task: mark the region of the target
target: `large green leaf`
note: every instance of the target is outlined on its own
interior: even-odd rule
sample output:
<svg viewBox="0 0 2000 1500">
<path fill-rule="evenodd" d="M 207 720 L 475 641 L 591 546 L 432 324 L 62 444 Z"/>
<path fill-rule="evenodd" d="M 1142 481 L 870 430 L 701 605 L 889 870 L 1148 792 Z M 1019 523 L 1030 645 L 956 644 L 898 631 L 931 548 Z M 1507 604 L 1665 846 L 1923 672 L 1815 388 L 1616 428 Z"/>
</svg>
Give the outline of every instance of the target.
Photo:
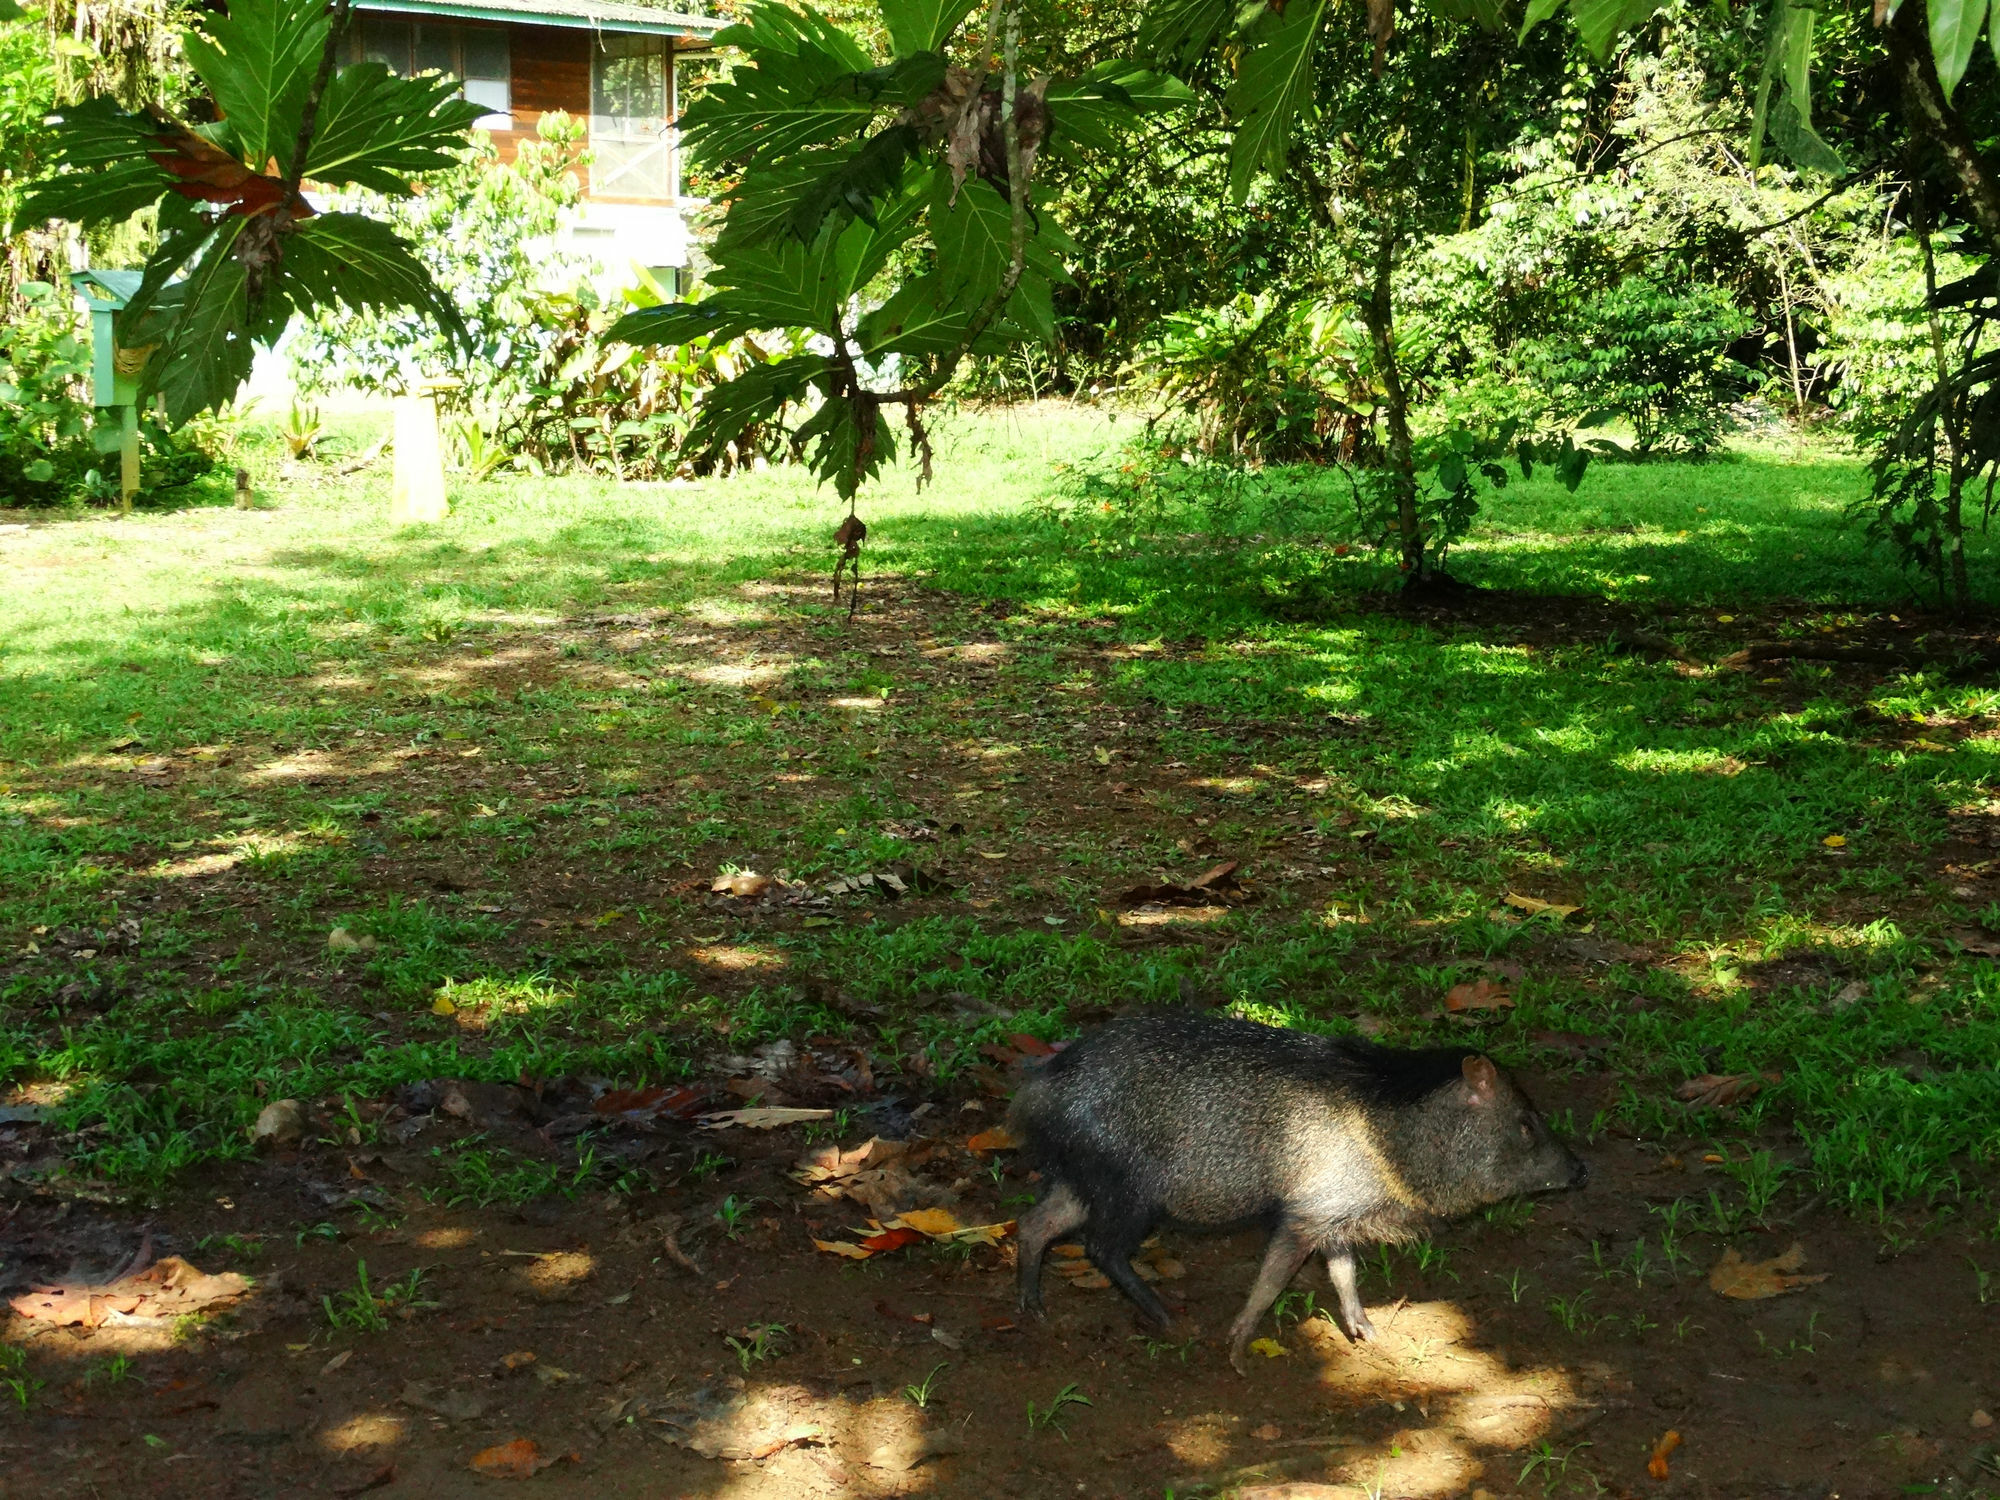
<svg viewBox="0 0 2000 1500">
<path fill-rule="evenodd" d="M 204 17 L 205 32 L 190 30 L 182 36 L 187 61 L 207 86 L 222 119 L 229 123 L 242 160 L 260 172 L 274 159 L 287 167 L 296 140 L 305 98 L 318 67 L 330 22 L 323 8 L 290 0 L 233 0 L 226 15 L 211 13 Z"/>
<path fill-rule="evenodd" d="M 365 63 L 340 69 L 329 82 L 317 113 L 314 139 L 306 159 L 306 177 L 325 185 L 357 184 L 384 194 L 399 195 L 411 192 L 409 176 L 455 165 L 472 125 L 486 112 L 483 107 L 457 97 L 460 84 L 449 77 L 401 78 L 379 63 Z"/>
<path fill-rule="evenodd" d="M 26 13 L 16 0 L 0 0 L 0 23 L 15 21 L 21 19 Z"/>
<path fill-rule="evenodd" d="M 1487 33 L 1496 33 L 1502 28 L 1504 0 L 1428 0 L 1430 8 L 1437 14 L 1449 20 L 1474 23 Z"/>
<path fill-rule="evenodd" d="M 1930 40 L 1940 85 L 1948 102 L 1968 67 L 1979 35 L 1988 18 L 1988 0 L 1928 0 L 1928 20 Z"/>
<path fill-rule="evenodd" d="M 796 55 L 803 49 L 817 50 L 832 56 L 844 71 L 864 71 L 873 65 L 868 52 L 852 37 L 814 10 L 796 8 L 774 1 L 751 6 L 743 20 L 722 30 L 711 40 L 715 47 L 737 47 L 756 55 Z"/>
<path fill-rule="evenodd" d="M 954 192 L 949 171 L 935 171 L 928 189 L 930 198 L 929 229 L 938 253 L 938 272 L 949 297 L 974 308 L 997 292 L 1012 261 L 1012 208 L 993 183 L 970 177 Z M 1045 215 L 1033 214 L 1025 250 L 1024 269 L 1034 271 L 1050 282 L 1070 280 L 1055 251 L 1067 243 Z"/>
<path fill-rule="evenodd" d="M 1810 97 L 1810 74 L 1815 10 L 1808 5 L 1792 4 L 1788 1 L 1783 5 L 1778 42 L 1782 76 L 1799 123 L 1809 128 L 1811 120 Z"/>
<path fill-rule="evenodd" d="M 180 274 L 189 263 L 201 257 L 216 234 L 235 232 L 212 222 L 190 200 L 171 194 L 161 201 L 157 222 L 159 242 L 147 262 L 139 286 L 128 301 L 124 314 L 124 328 L 128 343 L 145 342 L 149 338 L 163 339 L 168 336 L 167 324 L 159 324 L 160 332 L 139 337 L 148 325 L 156 300 L 168 291 L 172 278 Z M 179 292 L 168 293 L 168 303 L 178 305 Z"/>
<path fill-rule="evenodd" d="M 876 204 L 897 194 L 902 188 L 906 163 L 919 151 L 920 137 L 914 127 L 895 124 L 880 131 L 855 151 L 840 153 L 842 160 L 802 184 L 783 228 L 801 241 L 814 239 L 830 218 L 858 218 L 871 224 L 877 221 Z"/>
<path fill-rule="evenodd" d="M 136 341 L 160 334 L 165 346 L 147 366 L 148 396 L 155 391 L 164 399 L 169 421 L 177 425 L 231 400 L 251 370 L 255 347 L 248 321 L 246 269 L 234 251 L 245 220 L 227 219 L 187 277 L 163 291 L 146 318 L 127 335 Z"/>
<path fill-rule="evenodd" d="M 707 277 L 711 284 L 724 289 L 709 303 L 750 328 L 805 327 L 830 332 L 840 319 L 844 303 L 879 272 L 889 255 L 915 231 L 923 203 L 914 192 L 886 202 L 872 224 L 856 219 L 842 226 L 829 224 L 809 243 L 787 236 L 768 243 L 734 246 L 725 254 L 718 243 L 717 262 Z"/>
<path fill-rule="evenodd" d="M 862 353 L 871 360 L 892 353 L 921 357 L 948 354 L 964 341 L 976 309 L 952 298 L 942 277 L 933 273 L 903 283 L 887 302 L 864 317 L 857 337 Z"/>
<path fill-rule="evenodd" d="M 881 12 L 896 55 L 900 57 L 939 50 L 978 0 L 880 0 Z"/>
<path fill-rule="evenodd" d="M 690 152 L 700 160 L 718 166 L 742 160 L 779 158 L 809 147 L 827 145 L 858 135 L 882 109 L 898 107 L 898 101 L 872 96 L 852 83 L 859 74 L 830 52 L 814 45 L 802 45 L 797 53 L 765 52 L 753 66 L 738 66 L 729 77 L 709 86 L 682 116 L 683 137 Z"/>
<path fill-rule="evenodd" d="M 1517 39 L 1523 42 L 1534 28 L 1555 14 L 1566 0 L 1531 0 L 1525 11 Z"/>
<path fill-rule="evenodd" d="M 77 169 L 128 162 L 133 156 L 157 148 L 160 125 L 148 115 L 124 110 L 110 97 L 95 97 L 63 107 L 49 117 L 50 136 L 46 150 L 51 160 Z"/>
<path fill-rule="evenodd" d="M 1213 45 L 1236 10 L 1235 0 L 1153 0 L 1140 20 L 1137 51 L 1144 58 L 1168 64 L 1190 65 Z"/>
<path fill-rule="evenodd" d="M 1134 123 L 1141 114 L 1191 106 L 1195 98 L 1193 90 L 1178 78 L 1128 62 L 1103 62 L 1079 77 L 1052 81 L 1045 96 L 1053 123 L 1051 144 L 1068 140 L 1097 149 L 1114 150 L 1120 147 L 1117 131 Z"/>
<path fill-rule="evenodd" d="M 1247 197 L 1252 181 L 1261 167 L 1282 171 L 1294 119 L 1311 109 L 1314 49 L 1329 0 L 1292 0 L 1281 17 L 1261 27 L 1252 49 L 1241 61 L 1238 77 L 1226 96 L 1225 106 L 1237 126 L 1231 149 L 1231 192 L 1239 204 Z"/>
<path fill-rule="evenodd" d="M 813 11 L 795 12 L 777 4 L 755 8 L 746 23 L 726 28 L 714 38 L 717 46 L 739 45 L 752 59 L 706 89 L 682 116 L 683 137 L 695 158 L 717 166 L 754 157 L 769 161 L 808 146 L 828 144 L 860 132 L 877 113 L 906 104 L 923 76 L 942 79 L 942 58 L 913 58 L 878 69 L 856 41 Z"/>
<path fill-rule="evenodd" d="M 24 227 L 56 218 L 87 227 L 121 222 L 158 200 L 174 181 L 166 172 L 144 157 L 95 170 L 63 172 L 40 182 L 26 197 L 18 210 L 18 223 Z"/>
<path fill-rule="evenodd" d="M 863 480 L 873 477 L 895 453 L 893 433 L 880 406 L 830 394 L 794 435 L 794 442 L 807 449 L 809 466 L 822 482 L 832 481 L 841 499 L 851 499 Z"/>
<path fill-rule="evenodd" d="M 340 305 L 356 311 L 410 308 L 428 316 L 463 345 L 468 337 L 457 309 L 408 246 L 387 223 L 356 213 L 329 213 L 305 221 L 286 241 L 282 264 L 281 292 L 296 306 L 327 308 Z"/>
<path fill-rule="evenodd" d="M 1800 117 L 1792 95 L 1789 91 L 1768 107 L 1767 124 L 1771 139 L 1795 165 L 1835 176 L 1845 175 L 1849 168 L 1839 154 Z"/>
<path fill-rule="evenodd" d="M 756 365 L 727 383 L 710 389 L 702 398 L 696 417 L 683 443 L 682 451 L 711 460 L 721 455 L 722 449 L 752 425 L 775 418 L 785 406 L 802 398 L 815 380 L 827 374 L 828 360 L 824 355 L 804 354 L 766 364 Z"/>
<path fill-rule="evenodd" d="M 711 302 L 700 303 L 671 303 L 637 310 L 622 317 L 607 332 L 607 339 L 640 345 L 681 346 L 703 337 L 726 340 L 754 330 L 760 325 Z"/>
<path fill-rule="evenodd" d="M 1659 7 L 1661 0 L 1571 0 L 1571 12 L 1581 38 L 1592 54 L 1600 60 L 1607 58 L 1613 44 L 1621 34 L 1646 22 Z"/>
</svg>

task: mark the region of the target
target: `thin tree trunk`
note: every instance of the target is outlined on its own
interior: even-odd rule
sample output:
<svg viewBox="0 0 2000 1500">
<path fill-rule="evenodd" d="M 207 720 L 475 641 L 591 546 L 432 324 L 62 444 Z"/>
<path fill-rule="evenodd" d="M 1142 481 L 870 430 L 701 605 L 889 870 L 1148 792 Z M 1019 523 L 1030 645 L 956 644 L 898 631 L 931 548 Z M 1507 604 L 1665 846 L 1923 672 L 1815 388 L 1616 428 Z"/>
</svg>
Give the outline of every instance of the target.
<svg viewBox="0 0 2000 1500">
<path fill-rule="evenodd" d="M 1363 319 L 1370 337 L 1371 349 L 1385 398 L 1387 476 L 1393 493 L 1406 583 L 1417 583 L 1427 576 L 1425 538 L 1417 508 L 1413 447 L 1408 418 L 1408 401 L 1397 361 L 1393 299 L 1393 255 L 1396 237 L 1392 221 L 1385 221 L 1380 228 L 1369 294 L 1362 304 Z"/>
<path fill-rule="evenodd" d="M 2000 249 L 2000 183 L 1959 113 L 1945 98 L 1937 76 L 1926 29 L 1926 5 L 1907 0 L 1884 31 L 1890 58 L 1902 91 L 1905 117 L 1913 136 L 1936 150 L 1952 174 L 1965 206 L 1990 249 Z"/>
<path fill-rule="evenodd" d="M 1947 451 L 1947 492 L 1942 509 L 1942 555 L 1937 557 L 1940 588 L 1945 588 L 1948 577 L 1950 605 L 1961 615 L 1970 611 L 1971 601 L 1965 556 L 1962 495 L 1968 468 L 1965 462 L 1960 403 L 1953 389 L 1953 372 L 1937 307 L 1936 267 L 1930 227 L 1929 207 L 1920 183 L 1913 194 L 1914 224 L 1922 251 L 1928 316 L 1940 407 L 1939 414 Z"/>
</svg>

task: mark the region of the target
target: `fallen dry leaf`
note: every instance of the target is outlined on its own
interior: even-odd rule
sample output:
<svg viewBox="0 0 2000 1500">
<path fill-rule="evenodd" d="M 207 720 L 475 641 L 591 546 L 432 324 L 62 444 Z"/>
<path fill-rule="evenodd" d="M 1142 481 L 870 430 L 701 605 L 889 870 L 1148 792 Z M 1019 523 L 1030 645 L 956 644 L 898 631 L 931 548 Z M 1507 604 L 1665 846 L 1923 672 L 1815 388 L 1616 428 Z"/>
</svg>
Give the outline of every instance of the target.
<svg viewBox="0 0 2000 1500">
<path fill-rule="evenodd" d="M 1276 1340 L 1268 1337 L 1254 1339 L 1248 1346 L 1250 1351 L 1268 1358 L 1288 1357 L 1290 1351 Z"/>
<path fill-rule="evenodd" d="M 1665 1481 L 1670 1477 L 1668 1458 L 1682 1442 L 1680 1433 L 1676 1430 L 1669 1430 L 1654 1445 L 1647 1466 L 1648 1473 L 1654 1480 Z"/>
<path fill-rule="evenodd" d="M 975 1153 L 1018 1149 L 1020 1143 L 1006 1127 L 1002 1126 L 979 1132 L 968 1139 L 966 1143 L 967 1149 Z"/>
<path fill-rule="evenodd" d="M 1775 1073 L 1758 1074 L 1747 1073 L 1730 1075 L 1706 1074 L 1687 1080 L 1676 1089 L 1676 1097 L 1694 1108 L 1729 1108 L 1757 1094 L 1766 1084 L 1780 1082 L 1783 1075 Z"/>
<path fill-rule="evenodd" d="M 357 938 L 344 927 L 335 927 L 329 933 L 326 946 L 330 951 L 346 953 L 363 952 L 373 952 L 377 946 L 377 940 L 372 936 L 364 935 Z"/>
<path fill-rule="evenodd" d="M 1949 937 L 1963 952 L 1976 956 L 2000 957 L 2000 939 L 1975 928 L 1955 928 L 1950 930 Z"/>
<path fill-rule="evenodd" d="M 529 1479 L 536 1473 L 558 1461 L 558 1457 L 543 1457 L 537 1443 L 529 1439 L 516 1439 L 483 1450 L 473 1456 L 467 1467 L 489 1477 L 511 1479 Z"/>
<path fill-rule="evenodd" d="M 911 1211 L 902 1215 L 897 1225 L 887 1226 L 913 1229 L 926 1236 L 935 1238 L 953 1235 L 965 1227 L 951 1211 L 941 1208 L 932 1208 Z"/>
<path fill-rule="evenodd" d="M 734 1126 L 755 1129 L 769 1129 L 802 1122 L 830 1119 L 835 1112 L 829 1108 L 798 1108 L 773 1106 L 719 1112 L 701 1117 L 700 1123 L 703 1128 L 716 1129 Z"/>
<path fill-rule="evenodd" d="M 1556 903 L 1510 891 L 1503 897 L 1503 904 L 1521 911 L 1531 916 L 1547 913 L 1555 916 L 1559 922 L 1582 910 L 1580 906 Z"/>
<path fill-rule="evenodd" d="M 1489 1011 L 1513 1008 L 1516 1003 L 1504 986 L 1483 977 L 1473 982 L 1455 985 L 1445 994 L 1446 1011 L 1454 1013 L 1483 1010 Z"/>
<path fill-rule="evenodd" d="M 237 1273 L 207 1274 L 180 1257 L 169 1256 L 142 1270 L 125 1275 L 107 1284 L 77 1283 L 38 1287 L 29 1293 L 12 1299 L 10 1305 L 19 1316 L 53 1323 L 94 1328 L 112 1321 L 175 1319 L 201 1313 L 239 1298 L 251 1291 L 251 1280 Z"/>
<path fill-rule="evenodd" d="M 1823 846 L 1835 849 L 1845 847 L 1848 841 L 1845 836 L 1836 834 L 1827 836 L 1821 840 Z"/>
<path fill-rule="evenodd" d="M 1822 1282 L 1829 1278 L 1826 1273 L 1808 1275 L 1799 1273 L 1806 1257 L 1801 1243 L 1794 1242 L 1785 1252 L 1764 1262 L 1746 1262 L 1734 1248 L 1728 1248 L 1709 1274 L 1709 1286 L 1718 1294 L 1738 1300 L 1758 1300 L 1777 1296 L 1802 1286 Z"/>
<path fill-rule="evenodd" d="M 874 1252 L 854 1243 L 843 1241 L 825 1241 L 813 1237 L 812 1243 L 819 1250 L 846 1258 L 860 1260 L 869 1259 Z"/>
<path fill-rule="evenodd" d="M 592 1113 L 602 1116 L 621 1116 L 637 1122 L 659 1119 L 687 1120 L 711 1097 L 708 1090 L 684 1086 L 675 1087 L 653 1086 L 645 1088 L 607 1091 L 591 1104 Z"/>
<path fill-rule="evenodd" d="M 920 1230 L 906 1227 L 893 1227 L 869 1236 L 860 1241 L 860 1247 L 872 1255 L 895 1250 L 921 1241 L 927 1237 Z"/>
<path fill-rule="evenodd" d="M 1117 897 L 1117 904 L 1127 907 L 1146 905 L 1207 905 L 1219 898 L 1243 894 L 1244 889 L 1234 877 L 1240 866 L 1238 861 L 1228 860 L 1217 864 L 1186 884 L 1166 883 L 1134 887 Z"/>
<path fill-rule="evenodd" d="M 791 1175 L 795 1180 L 808 1185 L 837 1181 L 855 1176 L 865 1169 L 878 1168 L 906 1154 L 907 1144 L 873 1137 L 858 1147 L 844 1150 L 836 1144 L 808 1154 L 797 1162 Z"/>
<path fill-rule="evenodd" d="M 752 871 L 716 875 L 710 887 L 712 893 L 747 898 L 763 894 L 771 885 L 771 878 Z"/>
</svg>

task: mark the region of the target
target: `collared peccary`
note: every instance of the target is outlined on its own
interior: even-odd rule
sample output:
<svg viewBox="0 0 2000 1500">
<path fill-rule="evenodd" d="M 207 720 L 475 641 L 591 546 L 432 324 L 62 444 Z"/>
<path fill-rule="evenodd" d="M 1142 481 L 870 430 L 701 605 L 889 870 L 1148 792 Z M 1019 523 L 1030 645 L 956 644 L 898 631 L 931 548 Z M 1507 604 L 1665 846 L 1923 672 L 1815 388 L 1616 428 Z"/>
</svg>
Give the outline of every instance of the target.
<svg viewBox="0 0 2000 1500">
<path fill-rule="evenodd" d="M 1346 1332 L 1356 1341 L 1375 1337 L 1357 1288 L 1354 1246 L 1413 1239 L 1434 1223 L 1522 1194 L 1582 1186 L 1588 1167 L 1552 1135 L 1527 1098 L 1488 1058 L 1464 1049 L 1399 1050 L 1237 1021 L 1177 1012 L 1114 1022 L 1086 1035 L 1047 1061 L 1018 1091 L 1009 1120 L 1044 1182 L 1039 1202 L 1021 1220 L 1017 1244 L 1021 1312 L 1041 1316 L 1040 1271 L 1048 1246 L 1079 1231 L 1089 1259 L 1153 1321 L 1172 1322 L 1155 1292 L 1135 1274 L 1129 1259 L 1157 1222 L 1211 1229 L 1260 1222 L 1272 1227 L 1263 1267 L 1230 1333 L 1230 1359 L 1240 1371 L 1254 1327 L 1311 1253 L 1324 1254 Z"/>
</svg>

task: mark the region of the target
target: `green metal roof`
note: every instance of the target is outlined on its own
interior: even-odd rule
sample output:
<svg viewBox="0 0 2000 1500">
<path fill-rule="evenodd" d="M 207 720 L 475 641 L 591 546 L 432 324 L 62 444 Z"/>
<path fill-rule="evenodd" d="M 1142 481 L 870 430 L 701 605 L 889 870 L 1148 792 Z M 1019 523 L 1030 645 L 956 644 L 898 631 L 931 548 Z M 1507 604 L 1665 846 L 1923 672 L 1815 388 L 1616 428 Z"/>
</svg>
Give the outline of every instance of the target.
<svg viewBox="0 0 2000 1500">
<path fill-rule="evenodd" d="M 727 24 L 719 19 L 685 14 L 621 0 L 355 0 L 356 11 L 546 25 L 624 34 L 644 34 L 706 39 Z"/>
</svg>

